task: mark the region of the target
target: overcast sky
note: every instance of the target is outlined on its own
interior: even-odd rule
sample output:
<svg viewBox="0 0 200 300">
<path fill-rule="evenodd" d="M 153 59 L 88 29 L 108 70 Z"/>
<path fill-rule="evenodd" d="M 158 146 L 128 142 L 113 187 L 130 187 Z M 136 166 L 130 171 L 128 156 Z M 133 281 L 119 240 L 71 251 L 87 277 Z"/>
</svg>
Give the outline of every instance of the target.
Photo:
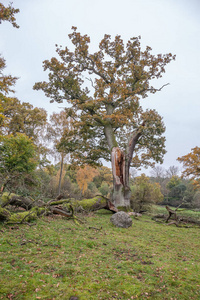
<svg viewBox="0 0 200 300">
<path fill-rule="evenodd" d="M 14 7 L 21 10 L 16 16 L 20 29 L 15 29 L 9 22 L 3 22 L 0 26 L 0 53 L 6 59 L 7 67 L 4 73 L 20 77 L 15 87 L 16 92 L 15 97 L 24 102 L 29 102 L 35 106 L 45 108 L 50 114 L 54 111 L 59 112 L 64 105 L 58 104 L 50 104 L 49 99 L 45 97 L 42 91 L 34 91 L 32 88 L 35 82 L 46 80 L 47 75 L 42 68 L 42 62 L 56 55 L 55 50 L 55 44 L 72 47 L 68 37 L 72 26 L 76 26 L 82 34 L 88 34 L 91 38 L 92 50 L 96 51 L 99 43 L 105 34 L 109 34 L 113 37 L 119 33 L 126 42 L 129 38 L 141 35 L 141 42 L 143 50 L 147 45 L 152 47 L 153 54 L 168 53 L 176 54 L 176 61 L 171 62 L 166 68 L 166 72 L 162 79 L 157 80 L 155 86 L 159 88 L 166 83 L 171 83 L 155 95 L 151 95 L 146 99 L 142 101 L 144 107 L 155 108 L 163 118 L 166 126 L 166 153 L 163 167 L 167 168 L 173 165 L 181 166 L 176 160 L 178 156 L 184 155 L 190 152 L 193 147 L 200 146 L 200 48 L 200 0 L 195 0 L 75 0 L 12 0 Z M 0 0 L 6 7 L 10 1 L 2 0 Z"/>
</svg>

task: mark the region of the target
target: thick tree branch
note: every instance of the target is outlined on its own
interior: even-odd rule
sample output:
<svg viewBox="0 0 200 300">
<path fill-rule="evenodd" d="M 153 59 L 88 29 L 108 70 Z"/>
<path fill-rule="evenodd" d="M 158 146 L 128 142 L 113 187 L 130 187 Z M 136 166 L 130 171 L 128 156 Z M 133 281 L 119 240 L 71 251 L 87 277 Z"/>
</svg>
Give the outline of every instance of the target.
<svg viewBox="0 0 200 300">
<path fill-rule="evenodd" d="M 133 134 L 131 139 L 130 140 L 129 144 L 128 159 L 128 165 L 130 168 L 130 166 L 132 159 L 134 150 L 139 138 L 140 137 L 142 133 L 142 129 L 145 125 L 145 122 L 143 122 L 140 128 L 137 129 Z"/>
</svg>

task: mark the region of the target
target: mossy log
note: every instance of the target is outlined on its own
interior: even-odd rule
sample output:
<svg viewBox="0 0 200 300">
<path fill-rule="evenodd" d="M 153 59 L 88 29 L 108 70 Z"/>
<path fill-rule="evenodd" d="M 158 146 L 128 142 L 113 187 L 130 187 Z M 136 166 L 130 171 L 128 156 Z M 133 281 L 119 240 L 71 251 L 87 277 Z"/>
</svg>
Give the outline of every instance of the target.
<svg viewBox="0 0 200 300">
<path fill-rule="evenodd" d="M 22 223 L 31 221 L 37 219 L 41 214 L 45 215 L 52 214 L 59 214 L 66 217 L 75 219 L 74 212 L 85 212 L 96 211 L 100 209 L 106 209 L 111 211 L 114 213 L 119 210 L 106 198 L 100 195 L 95 197 L 91 199 L 85 199 L 80 201 L 72 199 L 58 199 L 52 200 L 46 203 L 40 200 L 36 201 L 28 197 L 24 197 L 17 195 L 13 193 L 4 192 L 0 198 L 0 221 L 5 221 L 8 223 Z M 24 211 L 15 213 L 11 212 L 5 207 L 10 205 L 20 207 L 26 210 Z"/>
<path fill-rule="evenodd" d="M 8 220 L 11 215 L 11 214 L 8 210 L 1 207 L 0 208 L 0 221 L 3 221 Z"/>
<path fill-rule="evenodd" d="M 7 210 L 7 209 L 0 207 L 0 220 L 3 221 L 7 221 L 5 222 L 9 224 L 16 223 L 22 223 L 29 222 L 38 218 L 41 214 L 45 213 L 45 212 L 44 208 L 35 207 L 30 210 L 17 213 L 12 213 Z"/>
<path fill-rule="evenodd" d="M 23 197 L 13 193 L 4 192 L 0 198 L 0 206 L 3 207 L 8 206 L 6 205 L 11 205 L 24 208 L 25 210 L 29 210 L 33 208 L 34 207 L 40 207 L 45 206 L 45 202 L 41 201 L 42 200 L 34 201 L 32 198 L 28 197 Z"/>
<path fill-rule="evenodd" d="M 118 209 L 112 204 L 110 200 L 100 195 L 90 199 L 84 199 L 80 201 L 76 200 L 71 200 L 70 202 L 73 207 L 76 211 L 85 211 L 87 212 L 92 211 L 96 211 L 102 209 L 106 209 L 112 211 L 113 213 L 118 212 Z"/>
</svg>

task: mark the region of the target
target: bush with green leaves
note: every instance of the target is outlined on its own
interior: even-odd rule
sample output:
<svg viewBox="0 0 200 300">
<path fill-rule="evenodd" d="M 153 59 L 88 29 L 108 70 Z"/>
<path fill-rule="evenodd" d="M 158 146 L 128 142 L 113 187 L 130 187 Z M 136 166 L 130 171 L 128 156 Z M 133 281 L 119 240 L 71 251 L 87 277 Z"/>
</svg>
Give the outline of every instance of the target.
<svg viewBox="0 0 200 300">
<path fill-rule="evenodd" d="M 164 197 L 163 196 L 160 189 L 160 185 L 157 183 L 152 183 L 149 178 L 144 173 L 140 176 L 135 178 L 134 183 L 134 184 L 131 188 L 132 192 L 131 197 L 131 208 L 136 212 L 146 211 L 149 210 L 150 206 L 153 204 L 162 202 Z"/>
<path fill-rule="evenodd" d="M 32 140 L 24 134 L 18 133 L 16 135 L 12 135 L 0 136 L 0 158 L 1 156 L 0 162 L 1 184 L 2 187 L 9 186 L 11 187 L 13 184 L 22 180 L 22 178 L 29 178 L 28 181 L 31 181 L 30 176 L 36 168 L 38 164 L 38 158 L 36 150 L 36 146 L 33 144 Z"/>
</svg>

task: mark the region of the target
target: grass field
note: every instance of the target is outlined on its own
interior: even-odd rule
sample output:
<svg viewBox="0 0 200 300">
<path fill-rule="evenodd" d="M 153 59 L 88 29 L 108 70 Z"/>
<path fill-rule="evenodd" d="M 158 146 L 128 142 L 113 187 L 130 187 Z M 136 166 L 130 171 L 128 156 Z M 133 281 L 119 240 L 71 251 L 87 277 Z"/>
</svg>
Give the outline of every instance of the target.
<svg viewBox="0 0 200 300">
<path fill-rule="evenodd" d="M 105 211 L 101 211 L 84 218 L 84 224 L 76 225 L 73 221 L 62 218 L 42 218 L 38 220 L 36 225 L 31 226 L 23 225 L 0 225 L 0 299 L 25 299 L 29 300 L 36 299 L 68 299 L 72 296 L 77 296 L 80 300 L 97 299 L 181 299 L 200 299 L 200 231 L 199 227 L 180 228 L 157 223 L 151 220 L 151 216 L 143 216 L 137 220 L 133 218 L 133 226 L 128 229 L 116 228 L 110 222 L 110 214 Z"/>
</svg>

